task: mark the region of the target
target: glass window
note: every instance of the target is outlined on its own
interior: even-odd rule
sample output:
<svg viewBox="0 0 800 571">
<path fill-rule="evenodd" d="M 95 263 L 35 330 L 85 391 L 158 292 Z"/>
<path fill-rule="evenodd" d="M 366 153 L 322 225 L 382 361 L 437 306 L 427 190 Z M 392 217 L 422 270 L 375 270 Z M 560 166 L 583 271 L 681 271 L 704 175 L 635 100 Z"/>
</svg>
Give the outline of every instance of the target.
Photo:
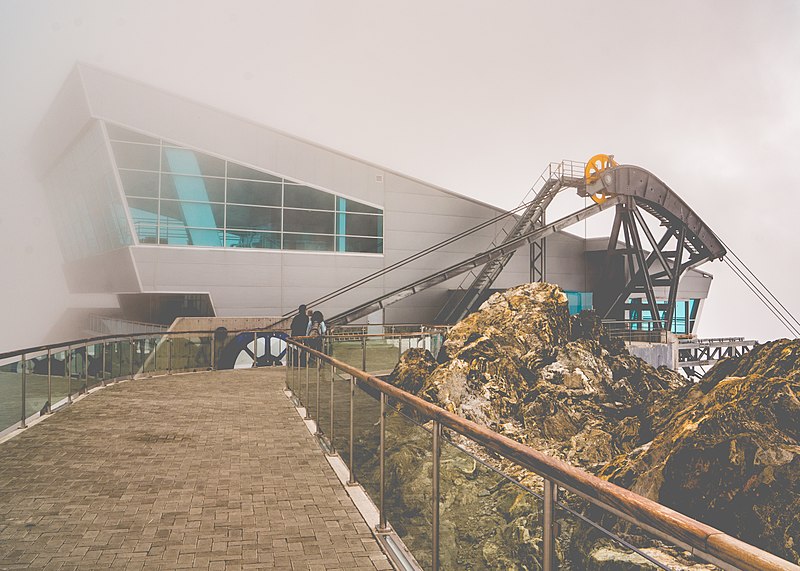
<svg viewBox="0 0 800 571">
<path fill-rule="evenodd" d="M 326 236 L 303 234 L 294 234 L 284 233 L 283 248 L 291 250 L 333 251 L 334 247 L 334 236 Z"/>
<path fill-rule="evenodd" d="M 256 180 L 257 181 L 282 182 L 281 178 L 273 175 L 249 168 L 232 162 L 228 162 L 228 167 L 227 174 L 228 178 Z"/>
<path fill-rule="evenodd" d="M 108 134 L 110 139 L 120 141 L 145 143 L 159 145 L 160 143 L 158 139 L 145 135 L 108 123 L 106 125 Z"/>
<path fill-rule="evenodd" d="M 335 210 L 335 195 L 305 186 L 285 184 L 285 193 L 284 206 L 309 209 Z"/>
<path fill-rule="evenodd" d="M 292 232 L 326 234 L 333 234 L 335 223 L 335 213 L 309 210 L 300 210 L 284 209 L 284 227 L 285 231 Z"/>
<path fill-rule="evenodd" d="M 164 174 L 161 178 L 161 198 L 173 200 L 188 200 L 202 202 L 224 202 L 224 179 L 184 175 Z"/>
<path fill-rule="evenodd" d="M 141 198 L 128 198 L 128 202 L 134 222 L 140 221 L 156 223 L 158 218 L 158 213 L 159 201 L 155 199 Z"/>
<path fill-rule="evenodd" d="M 159 150 L 159 146 L 148 145 L 135 143 L 115 142 L 111 143 L 117 165 L 120 168 L 155 171 L 159 171 L 160 167 Z"/>
<path fill-rule="evenodd" d="M 250 204 L 264 206 L 281 206 L 282 192 L 281 184 L 277 183 L 273 183 L 252 181 L 229 179 L 227 183 L 227 203 Z"/>
<path fill-rule="evenodd" d="M 337 226 L 336 233 L 353 236 L 358 236 L 377 237 L 382 236 L 382 216 L 369 215 L 365 214 L 353 214 L 337 213 Z"/>
<path fill-rule="evenodd" d="M 382 238 L 358 238 L 341 236 L 337 238 L 337 251 L 344 252 L 367 253 L 383 253 L 383 242 Z"/>
<path fill-rule="evenodd" d="M 228 230 L 226 233 L 226 241 L 225 243 L 227 247 L 246 248 L 277 249 L 281 249 L 281 234 L 276 232 L 258 232 L 242 230 Z"/>
<path fill-rule="evenodd" d="M 140 243 L 145 244 L 158 244 L 157 237 L 158 226 L 134 221 L 134 227 Z"/>
<path fill-rule="evenodd" d="M 357 213 L 378 214 L 383 214 L 380 209 L 356 202 L 356 201 L 340 198 L 339 209 L 344 211 Z"/>
<path fill-rule="evenodd" d="M 126 195 L 131 196 L 158 198 L 159 186 L 159 175 L 155 172 L 148 172 L 127 170 L 119 169 L 119 175 Z"/>
<path fill-rule="evenodd" d="M 161 216 L 176 220 L 188 227 L 203 228 L 223 228 L 224 214 L 224 206 L 220 204 L 193 202 L 161 200 Z"/>
<path fill-rule="evenodd" d="M 163 154 L 162 170 L 165 172 L 170 172 L 182 174 L 225 177 L 225 161 L 222 159 L 184 148 L 168 147 L 164 147 Z"/>
<path fill-rule="evenodd" d="M 281 227 L 281 210 L 276 208 L 230 205 L 227 208 L 227 213 L 226 226 L 229 228 L 262 230 L 275 230 L 280 231 Z"/>
</svg>

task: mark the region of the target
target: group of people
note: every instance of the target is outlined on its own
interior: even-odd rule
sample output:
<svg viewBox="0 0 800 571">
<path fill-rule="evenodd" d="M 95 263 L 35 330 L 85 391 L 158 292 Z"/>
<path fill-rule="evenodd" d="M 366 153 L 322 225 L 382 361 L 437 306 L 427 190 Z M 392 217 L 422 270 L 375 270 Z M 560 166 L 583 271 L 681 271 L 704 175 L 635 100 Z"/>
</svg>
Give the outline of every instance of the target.
<svg viewBox="0 0 800 571">
<path fill-rule="evenodd" d="M 319 311 L 313 311 L 305 305 L 300 305 L 298 309 L 298 313 L 293 319 L 291 323 L 291 337 L 301 337 L 305 336 L 312 337 L 319 337 L 327 333 L 327 327 L 325 323 L 323 314 Z"/>
<path fill-rule="evenodd" d="M 304 304 L 298 307 L 298 313 L 293 319 L 291 323 L 291 337 L 309 337 L 302 341 L 310 347 L 318 351 L 322 351 L 322 336 L 327 333 L 327 327 L 325 323 L 323 314 L 319 311 L 313 311 Z"/>
</svg>

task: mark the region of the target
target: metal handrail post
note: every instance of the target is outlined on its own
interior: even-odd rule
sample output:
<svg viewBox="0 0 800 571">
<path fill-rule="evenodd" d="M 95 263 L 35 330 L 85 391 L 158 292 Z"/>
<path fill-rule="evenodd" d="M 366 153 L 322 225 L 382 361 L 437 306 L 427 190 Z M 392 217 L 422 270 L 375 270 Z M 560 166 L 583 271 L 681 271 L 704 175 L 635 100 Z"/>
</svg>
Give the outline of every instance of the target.
<svg viewBox="0 0 800 571">
<path fill-rule="evenodd" d="M 67 396 L 68 403 L 71 404 L 72 403 L 71 384 L 71 364 L 72 358 L 71 356 L 72 352 L 71 345 L 69 345 L 67 351 L 65 359 L 65 370 L 67 377 L 67 383 L 68 387 Z"/>
<path fill-rule="evenodd" d="M 212 333 L 211 338 L 211 353 L 210 366 L 211 370 L 216 370 L 216 338 L 215 340 L 216 335 Z"/>
<path fill-rule="evenodd" d="M 167 337 L 168 351 L 168 358 L 167 369 L 168 375 L 172 375 L 173 359 L 173 338 L 170 336 Z"/>
<path fill-rule="evenodd" d="M 106 341 L 103 341 L 102 348 L 102 363 L 101 382 L 103 387 L 107 386 L 106 385 L 106 380 L 105 376 L 106 372 L 106 354 L 107 348 Z"/>
<path fill-rule="evenodd" d="M 431 524 L 432 526 L 432 571 L 439 571 L 439 546 L 440 542 L 439 533 L 439 524 L 440 520 L 439 516 L 440 494 L 440 448 L 441 424 L 437 421 L 433 421 L 432 448 L 432 516 Z"/>
<path fill-rule="evenodd" d="M 84 377 L 85 383 L 83 393 L 86 394 L 88 393 L 89 385 L 89 378 L 88 355 L 89 357 L 88 350 L 88 342 L 84 344 Z"/>
<path fill-rule="evenodd" d="M 50 414 L 52 413 L 52 351 L 50 347 L 47 351 L 48 367 L 48 390 L 47 409 L 47 413 Z"/>
<path fill-rule="evenodd" d="M 398 362 L 401 360 L 402 356 L 402 343 L 403 337 L 399 335 L 398 340 Z"/>
<path fill-rule="evenodd" d="M 134 376 L 134 364 L 133 357 L 134 353 L 133 344 L 133 339 L 131 336 L 129 339 L 130 368 L 130 379 L 133 380 Z"/>
<path fill-rule="evenodd" d="M 357 484 L 354 471 L 354 400 L 356 381 L 355 376 L 350 376 L 350 387 L 349 434 L 349 478 L 347 484 L 352 486 Z"/>
<path fill-rule="evenodd" d="M 557 485 L 551 480 L 545 478 L 543 482 L 544 486 L 543 503 L 543 571 L 552 571 L 556 568 L 555 549 L 555 504 L 557 500 Z"/>
<path fill-rule="evenodd" d="M 385 458 L 386 454 L 385 443 L 386 394 L 381 391 L 380 410 L 380 480 L 379 503 L 379 522 L 377 532 L 386 532 L 388 529 L 386 518 L 385 493 L 385 483 L 386 473 Z"/>
<path fill-rule="evenodd" d="M 315 412 L 316 416 L 315 425 L 315 434 L 319 435 L 321 432 L 319 428 L 320 406 L 320 386 L 321 364 L 321 360 L 317 358 L 316 392 L 316 403 Z"/>
<path fill-rule="evenodd" d="M 366 336 L 362 336 L 362 371 L 366 371 L 366 367 L 367 353 L 366 355 L 367 347 Z"/>
<path fill-rule="evenodd" d="M 311 418 L 309 412 L 310 395 L 309 392 L 310 370 L 309 362 L 310 358 L 310 354 L 307 354 L 306 359 L 306 371 L 305 396 L 305 400 L 304 405 L 305 413 L 304 420 L 310 420 Z"/>
<path fill-rule="evenodd" d="M 285 373 L 285 389 L 283 390 L 288 390 L 289 386 L 289 372 L 291 364 L 291 346 L 287 344 L 285 356 L 286 360 Z"/>
<path fill-rule="evenodd" d="M 335 367 L 331 366 L 330 393 L 330 434 L 329 432 L 331 456 L 332 454 L 333 456 L 336 452 L 334 441 L 334 413 L 335 409 L 334 404 L 334 386 L 336 371 Z"/>
<path fill-rule="evenodd" d="M 258 367 L 257 359 L 258 355 L 258 342 L 257 333 L 255 330 L 253 333 L 253 340 L 254 344 L 253 353 L 253 358 L 254 360 L 253 367 Z M 266 355 L 266 351 L 265 349 L 265 353 Z"/>
<path fill-rule="evenodd" d="M 26 356 L 24 353 L 20 362 L 21 366 L 21 416 L 20 429 L 23 429 L 27 427 L 26 422 L 26 377 L 27 361 Z"/>
</svg>

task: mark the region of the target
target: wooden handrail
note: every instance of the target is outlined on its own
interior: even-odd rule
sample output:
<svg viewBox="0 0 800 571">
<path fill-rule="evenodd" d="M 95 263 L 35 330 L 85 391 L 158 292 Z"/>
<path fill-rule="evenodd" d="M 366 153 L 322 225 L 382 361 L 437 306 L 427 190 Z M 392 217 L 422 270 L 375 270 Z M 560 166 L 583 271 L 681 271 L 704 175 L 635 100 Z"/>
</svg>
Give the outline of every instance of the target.
<svg viewBox="0 0 800 571">
<path fill-rule="evenodd" d="M 456 415 L 363 371 L 289 338 L 288 342 L 334 366 L 338 370 L 353 376 L 371 387 L 408 406 L 423 416 L 439 423 L 539 475 L 554 481 L 560 486 L 650 532 L 662 539 L 673 543 L 724 569 L 740 569 L 744 571 L 800 571 L 800 566 L 746 543 L 672 509 L 598 477 L 495 432 L 486 427 Z"/>
</svg>

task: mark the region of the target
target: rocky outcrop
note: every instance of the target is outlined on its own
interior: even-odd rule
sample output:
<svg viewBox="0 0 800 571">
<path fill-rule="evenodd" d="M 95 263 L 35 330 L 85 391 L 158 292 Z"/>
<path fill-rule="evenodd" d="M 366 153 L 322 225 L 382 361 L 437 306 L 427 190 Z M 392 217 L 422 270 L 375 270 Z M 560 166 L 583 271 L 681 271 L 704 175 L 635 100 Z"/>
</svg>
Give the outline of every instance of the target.
<svg viewBox="0 0 800 571">
<path fill-rule="evenodd" d="M 701 385 L 708 393 L 673 416 L 652 442 L 629 455 L 617 458 L 600 472 L 612 481 L 792 561 L 800 561 L 800 413 L 800 341 L 781 340 L 758 347 L 744 357 L 720 362 Z"/>
<path fill-rule="evenodd" d="M 566 296 L 555 286 L 536 282 L 498 293 L 450 331 L 438 359 L 423 350 L 405 352 L 389 381 L 452 412 L 595 473 L 793 561 L 800 557 L 800 341 L 783 340 L 761 346 L 741 358 L 721 361 L 699 385 L 666 368 L 656 369 L 628 353 L 620 342 L 609 337 L 596 315 L 589 311 L 569 318 Z M 443 500 L 456 519 L 445 524 L 457 527 L 442 535 L 457 543 L 444 548 L 452 564 L 467 568 L 465 561 L 480 561 L 487 568 L 535 569 L 540 545 L 538 504 L 529 493 L 516 486 L 499 485 L 492 475 L 455 461 L 442 468 L 443 478 L 459 483 L 445 489 Z M 563 569 L 649 569 L 653 566 L 593 531 L 565 522 L 558 544 Z M 536 491 L 538 479 L 456 437 L 458 443 Z M 662 547 L 654 546 L 663 562 L 674 556 L 679 569 L 705 569 L 702 565 L 683 561 L 681 552 L 665 555 Z M 423 513 L 425 501 L 396 507 L 401 513 Z M 429 465 L 418 458 L 414 481 L 427 476 Z M 465 501 L 465 492 L 485 499 L 476 506 Z M 605 522 L 624 535 L 628 526 Z M 392 462 L 411 462 L 413 458 L 397 456 Z M 406 486 L 402 477 L 394 485 Z"/>
</svg>

